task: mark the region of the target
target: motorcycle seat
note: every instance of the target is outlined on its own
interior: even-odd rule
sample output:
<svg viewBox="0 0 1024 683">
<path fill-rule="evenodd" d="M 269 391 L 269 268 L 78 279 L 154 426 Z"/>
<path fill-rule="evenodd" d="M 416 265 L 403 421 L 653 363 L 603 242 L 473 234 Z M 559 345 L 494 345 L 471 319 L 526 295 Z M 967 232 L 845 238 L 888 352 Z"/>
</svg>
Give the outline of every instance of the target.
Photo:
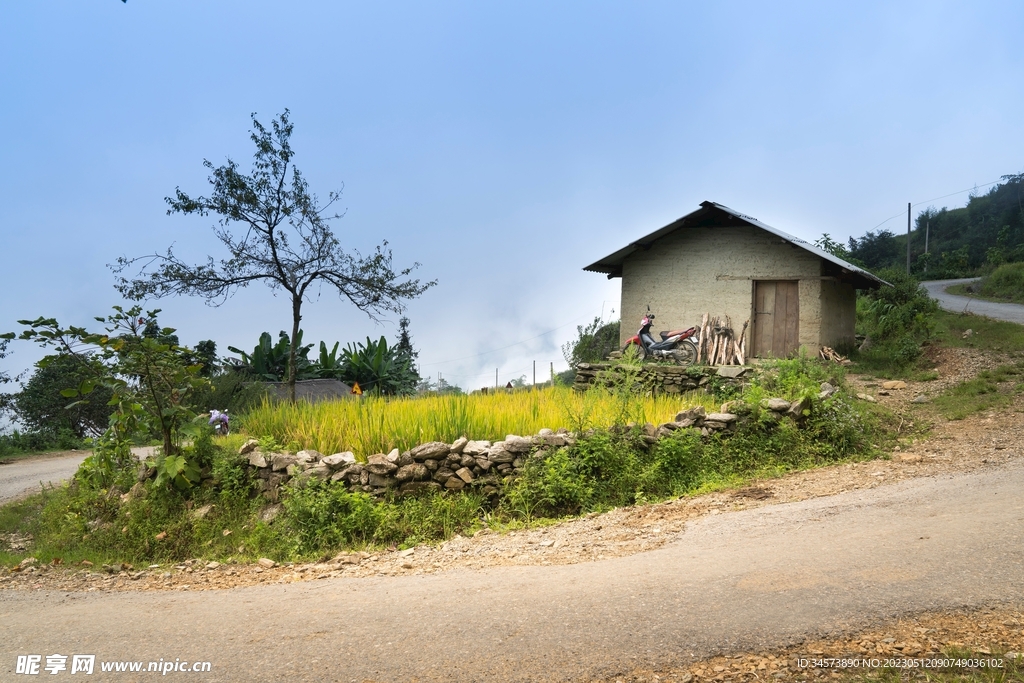
<svg viewBox="0 0 1024 683">
<path fill-rule="evenodd" d="M 688 330 L 678 329 L 680 330 L 663 331 L 659 332 L 661 339 L 665 340 L 673 336 L 682 334 Z"/>
</svg>

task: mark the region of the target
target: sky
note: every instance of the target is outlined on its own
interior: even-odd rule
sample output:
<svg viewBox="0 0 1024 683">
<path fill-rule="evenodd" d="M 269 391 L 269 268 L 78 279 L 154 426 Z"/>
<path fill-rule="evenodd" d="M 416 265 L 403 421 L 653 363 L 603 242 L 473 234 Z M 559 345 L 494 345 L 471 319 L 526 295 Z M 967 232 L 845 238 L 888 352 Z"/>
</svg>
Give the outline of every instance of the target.
<svg viewBox="0 0 1024 683">
<path fill-rule="evenodd" d="M 319 196 L 344 189 L 335 230 L 343 246 L 366 253 L 387 239 L 398 267 L 419 263 L 416 276 L 439 283 L 406 308 L 422 374 L 473 389 L 516 378 L 566 369 L 560 347 L 593 317 L 617 318 L 620 283 L 581 268 L 713 200 L 809 241 L 825 233 L 842 240 L 879 227 L 902 231 L 906 204 L 962 207 L 971 189 L 1024 170 L 1024 49 L 1024 4 L 1017 2 L 640 2 L 402 2 L 50 0 L 0 5 L 0 208 L 0 332 L 20 330 L 16 320 L 43 316 L 87 326 L 121 301 L 107 263 L 173 247 L 179 255 L 196 261 L 225 256 L 212 234 L 213 218 L 167 216 L 165 198 L 178 187 L 191 194 L 208 194 L 206 158 L 218 166 L 231 157 L 247 170 L 252 157 L 251 114 L 266 123 L 287 107 L 291 113 L 296 164 Z M 216 308 L 189 297 L 148 302 L 189 346 L 204 339 L 251 350 L 261 333 L 290 329 L 289 299 L 256 284 Z M 397 334 L 397 315 L 377 323 L 327 290 L 304 305 L 304 342 L 351 342 Z M 20 374 L 44 353 L 27 342 L 15 342 L 0 369 Z"/>
</svg>

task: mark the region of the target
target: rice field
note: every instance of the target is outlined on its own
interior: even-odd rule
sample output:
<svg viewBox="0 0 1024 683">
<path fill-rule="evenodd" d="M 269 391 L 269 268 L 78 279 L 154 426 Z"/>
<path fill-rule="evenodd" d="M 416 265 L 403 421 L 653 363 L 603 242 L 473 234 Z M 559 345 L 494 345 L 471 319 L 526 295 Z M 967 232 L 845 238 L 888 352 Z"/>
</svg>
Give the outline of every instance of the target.
<svg viewBox="0 0 1024 683">
<path fill-rule="evenodd" d="M 405 450 L 422 443 L 433 441 L 451 442 L 463 435 L 471 439 L 501 440 L 508 434 L 526 435 L 535 434 L 542 428 L 579 430 L 633 421 L 658 423 L 671 420 L 683 408 L 702 405 L 710 411 L 717 409 L 712 398 L 703 392 L 659 397 L 620 396 L 596 390 L 580 393 L 564 386 L 531 391 L 483 394 L 343 400 L 313 404 L 301 402 L 295 404 L 266 402 L 250 411 L 241 421 L 244 432 L 259 438 L 271 437 L 280 444 L 314 449 L 326 454 L 352 450 L 359 458 L 397 448 Z"/>
</svg>

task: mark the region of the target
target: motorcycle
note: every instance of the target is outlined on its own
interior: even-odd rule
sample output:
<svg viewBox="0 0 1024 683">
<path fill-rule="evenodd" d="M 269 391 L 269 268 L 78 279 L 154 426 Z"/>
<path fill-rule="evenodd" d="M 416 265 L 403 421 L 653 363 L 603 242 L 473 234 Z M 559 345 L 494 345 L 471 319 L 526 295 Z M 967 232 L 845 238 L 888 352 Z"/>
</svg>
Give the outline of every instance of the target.
<svg viewBox="0 0 1024 683">
<path fill-rule="evenodd" d="M 636 349 L 636 353 L 641 360 L 648 358 L 671 360 L 679 365 L 689 365 L 697 360 L 698 327 L 693 327 L 683 330 L 660 331 L 661 341 L 655 341 L 650 332 L 655 316 L 648 307 L 647 314 L 643 317 L 638 333 L 628 340 L 623 349 L 624 355 L 632 347 Z"/>
<path fill-rule="evenodd" d="M 222 412 L 217 410 L 210 410 L 210 416 L 209 425 L 213 427 L 215 436 L 225 436 L 230 433 L 229 422 L 229 417 L 226 410 Z"/>
</svg>

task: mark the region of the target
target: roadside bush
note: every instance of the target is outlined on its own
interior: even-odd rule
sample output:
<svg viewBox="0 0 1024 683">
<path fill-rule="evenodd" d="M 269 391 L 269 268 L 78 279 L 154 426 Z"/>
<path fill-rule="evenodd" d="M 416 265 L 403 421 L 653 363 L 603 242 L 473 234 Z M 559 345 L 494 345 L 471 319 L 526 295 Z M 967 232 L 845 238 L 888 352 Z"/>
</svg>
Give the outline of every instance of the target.
<svg viewBox="0 0 1024 683">
<path fill-rule="evenodd" d="M 1020 303 L 1024 303 L 1024 263 L 1011 263 L 999 266 L 989 275 L 985 277 L 979 282 L 969 286 L 984 297 Z"/>
<path fill-rule="evenodd" d="M 858 327 L 869 340 L 857 355 L 858 361 L 867 368 L 895 374 L 905 373 L 913 369 L 922 351 L 922 345 L 934 336 L 935 328 L 934 317 L 939 311 L 937 302 L 929 297 L 916 279 L 897 269 L 885 269 L 877 275 L 891 283 L 891 287 L 882 287 L 859 298 L 857 304 Z"/>
</svg>

